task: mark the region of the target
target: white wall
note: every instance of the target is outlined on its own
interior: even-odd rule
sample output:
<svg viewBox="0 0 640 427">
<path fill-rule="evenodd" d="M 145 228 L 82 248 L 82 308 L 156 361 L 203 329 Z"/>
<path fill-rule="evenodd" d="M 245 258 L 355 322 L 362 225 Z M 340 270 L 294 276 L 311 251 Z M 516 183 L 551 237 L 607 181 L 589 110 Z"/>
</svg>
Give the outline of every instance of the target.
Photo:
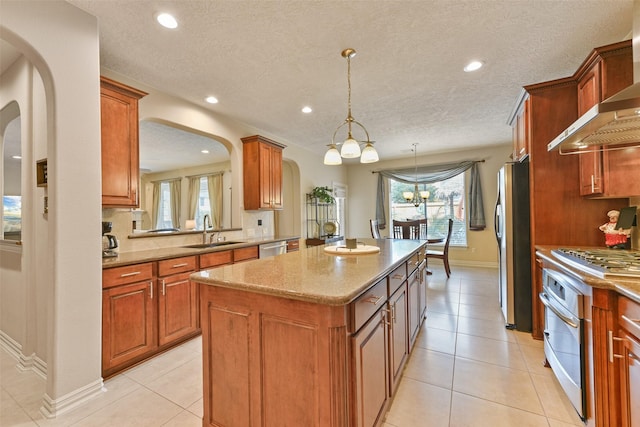
<svg viewBox="0 0 640 427">
<path fill-rule="evenodd" d="M 46 363 L 47 382 L 42 411 L 48 417 L 69 409 L 101 389 L 101 327 L 101 242 L 99 233 L 79 233 L 78 230 L 97 230 L 100 224 L 100 143 L 98 26 L 95 18 L 62 1 L 35 1 L 25 2 L 3 1 L 0 28 L 3 39 L 15 47 L 37 71 L 43 84 L 32 83 L 33 97 L 43 99 L 30 110 L 23 110 L 22 120 L 29 121 L 21 134 L 27 143 L 23 145 L 23 210 L 27 215 L 23 216 L 22 283 L 26 293 L 23 317 L 27 326 L 24 335 L 16 337 L 24 357 L 30 357 L 32 351 Z M 34 162 L 42 156 L 47 157 L 49 184 L 46 190 L 49 198 L 49 214 L 43 216 L 40 202 L 44 191 L 35 186 Z M 42 334 L 36 325 L 42 324 L 36 316 L 45 316 L 46 331 Z M 13 269 L 21 267 L 13 264 L 2 268 Z"/>
<path fill-rule="evenodd" d="M 451 264 L 497 267 L 498 249 L 493 227 L 493 215 L 497 192 L 497 173 L 500 167 L 509 160 L 511 149 L 510 144 L 483 149 L 425 155 L 420 155 L 418 150 L 417 164 L 422 165 L 435 164 L 467 160 L 486 160 L 479 165 L 484 203 L 484 210 L 487 227 L 482 231 L 467 231 L 468 248 L 451 247 L 449 253 Z M 349 166 L 348 170 L 349 196 L 349 216 L 350 232 L 351 236 L 370 237 L 369 219 L 375 218 L 375 211 L 377 180 L 378 175 L 371 172 L 383 169 L 389 169 L 414 166 L 414 158 L 405 158 L 364 165 L 360 164 Z M 466 175 L 467 195 L 468 189 L 469 171 Z M 388 229 L 382 235 L 388 235 Z"/>
</svg>

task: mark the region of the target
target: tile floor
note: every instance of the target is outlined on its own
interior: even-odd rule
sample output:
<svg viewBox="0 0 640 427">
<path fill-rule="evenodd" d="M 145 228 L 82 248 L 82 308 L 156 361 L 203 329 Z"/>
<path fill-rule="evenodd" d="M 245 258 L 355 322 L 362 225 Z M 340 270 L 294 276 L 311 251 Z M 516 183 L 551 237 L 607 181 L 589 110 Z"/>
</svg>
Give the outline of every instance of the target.
<svg viewBox="0 0 640 427">
<path fill-rule="evenodd" d="M 387 414 L 384 427 L 460 427 L 464 426 L 483 427 L 539 426 L 556 427 L 578 426 L 582 424 L 549 369 L 542 366 L 543 356 L 542 343 L 531 339 L 529 334 L 505 330 L 497 301 L 497 271 L 489 269 L 454 267 L 452 277 L 447 280 L 440 266 L 434 263 L 434 275 L 429 277 L 427 318 L 406 367 L 396 396 Z M 106 392 L 80 407 L 55 419 L 43 419 L 39 412 L 45 382 L 34 373 L 17 371 L 15 360 L 4 351 L 0 351 L 0 427 L 17 426 L 153 426 L 200 427 L 202 414 L 201 343 L 199 337 L 105 382 Z"/>
</svg>

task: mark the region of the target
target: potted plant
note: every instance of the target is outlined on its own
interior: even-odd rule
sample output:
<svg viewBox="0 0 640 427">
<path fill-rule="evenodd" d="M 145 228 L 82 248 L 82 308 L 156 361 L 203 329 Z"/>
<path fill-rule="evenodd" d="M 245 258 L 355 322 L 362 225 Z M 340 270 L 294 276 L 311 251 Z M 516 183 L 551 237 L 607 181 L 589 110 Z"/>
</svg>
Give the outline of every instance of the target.
<svg viewBox="0 0 640 427">
<path fill-rule="evenodd" d="M 325 187 L 316 187 L 312 189 L 311 193 L 312 197 L 316 198 L 321 203 L 331 204 L 335 203 L 335 198 L 329 193 L 332 193 L 332 189 L 327 188 L 329 187 L 323 186 Z"/>
</svg>

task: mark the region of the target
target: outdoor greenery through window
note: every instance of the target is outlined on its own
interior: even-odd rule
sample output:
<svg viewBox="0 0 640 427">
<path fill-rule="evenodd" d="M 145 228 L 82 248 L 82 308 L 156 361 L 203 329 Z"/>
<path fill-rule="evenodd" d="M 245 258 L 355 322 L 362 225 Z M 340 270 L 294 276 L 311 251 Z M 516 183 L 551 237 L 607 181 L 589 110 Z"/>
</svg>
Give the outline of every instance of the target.
<svg viewBox="0 0 640 427">
<path fill-rule="evenodd" d="M 419 191 L 426 190 L 430 193 L 426 203 L 426 213 L 425 209 L 425 203 L 421 203 L 418 207 L 404 199 L 402 193 L 406 191 L 414 192 L 414 184 L 408 184 L 389 179 L 390 185 L 390 215 L 392 220 L 411 220 L 427 218 L 429 237 L 446 237 L 449 218 L 454 219 L 451 246 L 467 246 L 466 225 L 464 172 L 450 179 L 430 184 L 418 184 Z"/>
<path fill-rule="evenodd" d="M 204 217 L 206 215 L 211 215 L 210 201 L 207 180 L 207 176 L 200 177 L 200 187 L 197 206 L 196 207 L 195 217 L 196 223 L 196 229 L 203 229 Z"/>
</svg>

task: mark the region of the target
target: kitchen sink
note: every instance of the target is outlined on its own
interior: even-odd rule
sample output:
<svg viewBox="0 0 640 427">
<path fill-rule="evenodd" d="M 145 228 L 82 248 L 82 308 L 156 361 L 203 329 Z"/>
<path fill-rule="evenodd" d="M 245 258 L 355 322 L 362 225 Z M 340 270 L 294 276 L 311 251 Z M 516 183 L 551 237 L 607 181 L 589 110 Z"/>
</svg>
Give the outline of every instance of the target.
<svg viewBox="0 0 640 427">
<path fill-rule="evenodd" d="M 234 241 L 223 241 L 219 242 L 207 243 L 199 244 L 195 244 L 183 246 L 185 248 L 203 249 L 208 248 L 213 248 L 227 245 L 234 244 L 244 243 L 246 242 Z"/>
</svg>

